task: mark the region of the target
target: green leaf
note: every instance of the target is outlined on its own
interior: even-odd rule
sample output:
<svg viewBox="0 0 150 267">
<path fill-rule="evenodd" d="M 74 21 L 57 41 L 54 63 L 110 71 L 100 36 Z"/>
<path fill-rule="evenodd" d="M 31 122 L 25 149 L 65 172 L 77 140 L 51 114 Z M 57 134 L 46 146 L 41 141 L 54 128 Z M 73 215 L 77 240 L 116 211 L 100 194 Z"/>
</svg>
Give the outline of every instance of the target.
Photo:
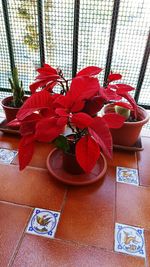
<svg viewBox="0 0 150 267">
<path fill-rule="evenodd" d="M 12 75 L 14 87 L 17 89 L 15 90 L 20 89 L 19 86 L 19 80 L 18 73 L 18 69 L 15 67 L 13 70 L 13 75 Z"/>
<path fill-rule="evenodd" d="M 13 93 L 14 89 L 14 86 L 12 81 L 10 77 L 9 79 L 8 79 L 11 86 L 11 90 Z"/>
<path fill-rule="evenodd" d="M 54 142 L 57 147 L 61 149 L 65 152 L 67 152 L 68 151 L 70 147 L 68 141 L 66 137 L 62 135 L 59 136 L 59 137 L 55 139 L 55 142 Z"/>
</svg>

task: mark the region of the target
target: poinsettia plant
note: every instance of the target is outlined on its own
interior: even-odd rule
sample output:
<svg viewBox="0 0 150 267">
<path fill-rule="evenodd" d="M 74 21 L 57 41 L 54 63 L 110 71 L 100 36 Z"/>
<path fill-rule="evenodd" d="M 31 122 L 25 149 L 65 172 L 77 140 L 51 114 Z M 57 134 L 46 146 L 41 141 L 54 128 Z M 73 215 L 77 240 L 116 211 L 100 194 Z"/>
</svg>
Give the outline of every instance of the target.
<svg viewBox="0 0 150 267">
<path fill-rule="evenodd" d="M 107 98 L 109 101 L 113 101 L 112 107 L 113 105 L 114 107 L 115 112 L 125 117 L 127 121 L 136 121 L 137 119 L 138 112 L 138 108 L 136 103 L 134 99 L 129 93 L 129 92 L 134 90 L 136 89 L 131 86 L 126 84 L 120 83 L 114 84 L 110 83 L 121 79 L 122 77 L 122 75 L 118 73 L 110 73 L 108 76 L 107 81 L 105 84 L 105 93 L 107 94 Z M 126 102 L 124 101 L 125 99 L 126 101 Z"/>
<path fill-rule="evenodd" d="M 66 79 L 60 69 L 55 69 L 46 64 L 42 67 L 37 69 L 38 75 L 36 78 L 34 83 L 29 86 L 32 94 L 24 104 L 16 116 L 20 124 L 20 132 L 22 136 L 19 146 L 19 160 L 20 170 L 24 169 L 29 163 L 34 152 L 35 141 L 46 142 L 50 142 L 54 141 L 57 146 L 65 151 L 75 154 L 78 163 L 85 172 L 90 172 L 94 166 L 100 155 L 101 150 L 108 158 L 112 158 L 112 138 L 109 128 L 118 128 L 122 126 L 125 118 L 119 114 L 112 113 L 101 116 L 95 116 L 96 113 L 101 110 L 105 103 L 111 99 L 111 94 L 114 94 L 116 100 L 122 93 L 120 87 L 114 91 L 113 87 L 109 87 L 109 83 L 115 78 L 110 75 L 107 87 L 101 87 L 97 76 L 102 70 L 101 68 L 94 66 L 87 67 L 78 72 L 73 79 Z M 64 133 L 67 126 L 72 133 L 71 138 Z M 55 92 L 56 85 L 61 88 L 59 93 Z"/>
</svg>

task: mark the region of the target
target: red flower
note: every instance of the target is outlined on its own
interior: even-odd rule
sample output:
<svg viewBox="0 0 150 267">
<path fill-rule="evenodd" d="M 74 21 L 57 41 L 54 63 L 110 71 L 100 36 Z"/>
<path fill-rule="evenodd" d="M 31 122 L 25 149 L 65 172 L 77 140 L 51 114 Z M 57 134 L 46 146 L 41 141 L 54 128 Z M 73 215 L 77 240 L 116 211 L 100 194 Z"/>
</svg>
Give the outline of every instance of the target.
<svg viewBox="0 0 150 267">
<path fill-rule="evenodd" d="M 98 74 L 102 71 L 102 68 L 100 68 L 96 66 L 91 66 L 87 67 L 83 69 L 76 74 L 76 78 L 78 76 L 94 76 Z"/>
<path fill-rule="evenodd" d="M 113 100 L 117 101 L 122 99 L 122 97 L 126 99 L 131 105 L 133 109 L 134 113 L 134 117 L 137 118 L 137 105 L 134 99 L 128 92 L 136 89 L 131 86 L 126 84 L 110 84 L 110 82 L 121 79 L 123 77 L 119 74 L 111 73 L 110 75 L 109 73 L 106 84 L 105 92 L 107 95 L 109 100 Z"/>
<path fill-rule="evenodd" d="M 107 84 L 108 84 L 113 81 L 120 80 L 122 77 L 122 75 L 115 73 L 110 73 L 108 76 L 107 80 Z"/>
<path fill-rule="evenodd" d="M 52 104 L 59 95 L 57 94 L 53 96 L 54 95 L 49 95 L 51 94 L 47 91 L 43 90 L 41 91 L 36 93 L 30 96 L 23 105 L 17 114 L 17 116 L 16 116 L 18 120 L 22 121 L 22 120 L 30 115 L 35 112 L 46 110 L 47 113 L 48 111 L 49 116 L 54 114 L 54 110 Z"/>
<path fill-rule="evenodd" d="M 112 139 L 109 128 L 117 128 L 121 127 L 125 119 L 125 118 L 117 114 L 107 114 L 102 117 L 90 117 L 102 109 L 104 103 L 111 99 L 116 101 L 124 97 L 129 101 L 130 105 L 135 109 L 134 102 L 127 92 L 134 89 L 123 84 L 113 85 L 108 84 L 111 82 L 121 78 L 121 74 L 110 74 L 108 77 L 108 81 L 107 88 L 101 87 L 97 78 L 92 77 L 100 73 L 102 69 L 95 66 L 92 66 L 85 68 L 77 73 L 76 77 L 71 82 L 65 79 L 61 71 L 53 68 L 46 63 L 44 67 L 37 69 L 39 75 L 36 77 L 36 81 L 29 87 L 34 94 L 31 95 L 21 108 L 17 115 L 17 119 L 20 124 L 20 132 L 23 137 L 19 146 L 19 161 L 20 169 L 24 169 L 29 163 L 34 152 L 34 145 L 35 141 L 47 142 L 51 142 L 61 135 L 63 135 L 65 127 L 68 126 L 72 131 L 75 136 L 75 153 L 78 162 L 85 172 L 90 172 L 91 171 L 100 155 L 100 149 L 107 157 L 112 157 Z M 59 83 L 62 88 L 60 94 L 52 92 L 53 87 Z M 35 92 L 38 87 L 44 87 L 43 91 Z"/>
<path fill-rule="evenodd" d="M 32 93 L 35 93 L 36 89 L 43 86 L 50 91 L 52 90 L 56 83 L 58 79 L 62 79 L 61 78 L 58 73 L 56 69 L 53 68 L 47 64 L 44 64 L 44 66 L 40 68 L 37 69 L 37 72 L 39 72 L 39 74 L 35 79 L 36 81 L 32 84 L 30 85 L 30 89 Z"/>
<path fill-rule="evenodd" d="M 89 172 L 92 170 L 96 163 L 99 157 L 100 153 L 100 149 L 98 143 L 89 135 L 85 135 L 87 136 L 83 136 L 77 143 L 76 146 L 76 150 L 75 152 L 77 160 L 80 165 L 85 172 Z"/>
<path fill-rule="evenodd" d="M 31 134 L 30 135 L 22 137 L 22 138 L 19 144 L 19 162 L 20 170 L 22 170 L 28 165 L 32 158 L 34 151 L 34 136 L 35 135 Z"/>
</svg>

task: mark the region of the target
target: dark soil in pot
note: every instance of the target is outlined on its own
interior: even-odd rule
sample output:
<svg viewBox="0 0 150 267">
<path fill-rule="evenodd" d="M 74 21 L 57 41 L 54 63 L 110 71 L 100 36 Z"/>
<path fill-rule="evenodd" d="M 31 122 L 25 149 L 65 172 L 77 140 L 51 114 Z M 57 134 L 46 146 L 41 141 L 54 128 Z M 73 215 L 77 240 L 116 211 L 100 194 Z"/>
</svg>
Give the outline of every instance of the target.
<svg viewBox="0 0 150 267">
<path fill-rule="evenodd" d="M 71 174 L 75 174 L 75 175 L 84 173 L 83 169 L 80 166 L 76 159 L 76 158 L 75 154 L 74 154 L 67 152 L 63 152 L 63 166 L 66 171 Z"/>
<path fill-rule="evenodd" d="M 63 152 L 63 166 L 66 171 L 71 174 L 78 175 L 78 174 L 82 174 L 84 173 L 83 169 L 82 169 L 77 161 L 75 154 L 76 139 L 76 135 L 72 134 L 67 136 L 68 138 L 68 143 L 70 148 L 69 151 L 65 152 Z"/>
</svg>

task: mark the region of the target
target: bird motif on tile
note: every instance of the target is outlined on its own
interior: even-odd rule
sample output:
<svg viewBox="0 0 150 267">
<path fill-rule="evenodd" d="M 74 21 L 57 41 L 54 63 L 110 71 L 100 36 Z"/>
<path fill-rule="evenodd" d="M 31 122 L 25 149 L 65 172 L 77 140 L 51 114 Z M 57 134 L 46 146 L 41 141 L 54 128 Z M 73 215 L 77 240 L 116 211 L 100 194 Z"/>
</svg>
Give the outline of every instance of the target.
<svg viewBox="0 0 150 267">
<path fill-rule="evenodd" d="M 129 248 L 130 250 L 131 251 L 135 251 L 137 248 L 137 246 L 132 244 L 132 246 L 131 244 Z"/>
<path fill-rule="evenodd" d="M 135 239 L 138 237 L 130 235 L 128 235 L 130 234 L 124 231 L 125 236 L 124 237 L 124 241 L 125 245 L 130 245 L 128 244 L 133 243 L 136 244 L 140 242 Z"/>
<path fill-rule="evenodd" d="M 127 171 L 123 171 L 122 174 L 123 177 L 127 178 L 132 177 L 132 174 Z"/>
<path fill-rule="evenodd" d="M 40 224 L 41 226 L 47 226 L 50 223 L 51 220 L 51 217 L 47 217 L 47 215 L 43 215 L 41 218 L 40 216 L 37 216 L 36 219 L 38 224 Z M 47 217 L 47 218 L 46 217 Z"/>
</svg>

